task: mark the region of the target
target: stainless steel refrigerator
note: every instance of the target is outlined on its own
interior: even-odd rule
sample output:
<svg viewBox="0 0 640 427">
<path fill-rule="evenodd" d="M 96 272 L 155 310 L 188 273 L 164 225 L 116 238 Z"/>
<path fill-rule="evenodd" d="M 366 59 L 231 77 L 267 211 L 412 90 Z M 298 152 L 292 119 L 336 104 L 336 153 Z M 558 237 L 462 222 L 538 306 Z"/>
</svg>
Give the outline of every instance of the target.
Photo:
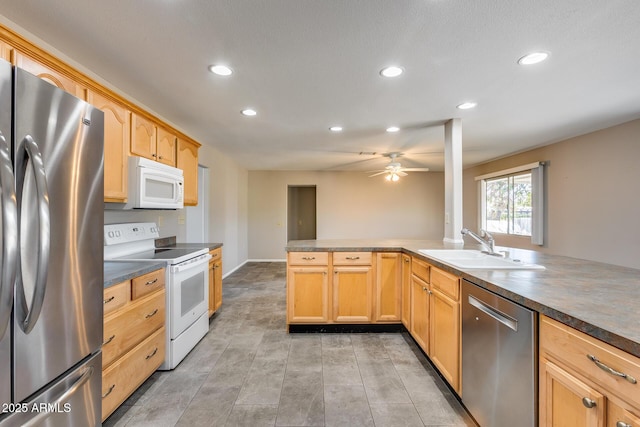
<svg viewBox="0 0 640 427">
<path fill-rule="evenodd" d="M 99 426 L 101 417 L 101 361 L 103 273 L 103 113 L 85 102 L 2 60 L 0 64 L 0 209 L 1 222 L 0 233 L 0 397 L 0 426 Z"/>
</svg>

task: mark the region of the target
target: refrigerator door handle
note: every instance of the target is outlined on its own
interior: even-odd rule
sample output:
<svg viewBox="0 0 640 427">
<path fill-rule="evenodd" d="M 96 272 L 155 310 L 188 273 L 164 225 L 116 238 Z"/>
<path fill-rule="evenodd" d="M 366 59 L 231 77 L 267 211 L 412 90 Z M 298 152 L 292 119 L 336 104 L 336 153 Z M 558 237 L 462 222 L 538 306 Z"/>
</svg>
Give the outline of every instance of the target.
<svg viewBox="0 0 640 427">
<path fill-rule="evenodd" d="M 37 253 L 37 266 L 34 289 L 30 309 L 26 304 L 24 290 L 24 284 L 19 281 L 20 289 L 18 296 L 21 301 L 17 306 L 21 329 L 27 334 L 33 329 L 41 312 L 44 301 L 48 271 L 50 248 L 50 218 L 48 185 L 42 155 L 37 144 L 30 135 L 26 135 L 23 140 L 25 150 L 31 161 L 37 196 L 37 206 L 39 221 L 39 247 Z"/>
<path fill-rule="evenodd" d="M 0 283 L 0 340 L 4 335 L 11 317 L 11 309 L 13 302 L 13 288 L 16 276 L 18 244 L 18 228 L 15 183 L 12 162 L 8 143 L 0 131 L 0 201 L 2 212 L 2 259 Z"/>
<path fill-rule="evenodd" d="M 57 397 L 53 398 L 51 403 L 47 403 L 48 407 L 58 408 L 62 408 L 64 402 L 70 398 L 75 393 L 86 383 L 89 381 L 94 372 L 94 366 L 88 366 L 77 380 L 66 390 Z M 32 426 L 40 426 L 43 420 L 55 412 L 53 411 L 42 411 L 22 425 L 25 427 Z"/>
</svg>

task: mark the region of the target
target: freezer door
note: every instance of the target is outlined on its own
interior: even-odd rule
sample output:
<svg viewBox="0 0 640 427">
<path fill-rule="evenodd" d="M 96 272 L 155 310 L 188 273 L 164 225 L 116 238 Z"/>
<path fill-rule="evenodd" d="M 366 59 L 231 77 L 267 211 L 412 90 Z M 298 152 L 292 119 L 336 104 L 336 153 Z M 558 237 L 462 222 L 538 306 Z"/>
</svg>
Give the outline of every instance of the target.
<svg viewBox="0 0 640 427">
<path fill-rule="evenodd" d="M 11 414 L 4 418 L 0 418 L 0 427 L 26 426 L 37 427 L 86 427 L 99 426 L 101 418 L 101 377 L 102 353 L 99 352 L 57 381 L 31 400 L 11 406 Z"/>
<path fill-rule="evenodd" d="M 18 272 L 15 289 L 13 367 L 14 401 L 21 402 L 70 369 L 89 355 L 98 351 L 102 341 L 103 241 L 103 112 L 22 70 L 14 68 L 14 156 L 20 237 Z"/>
<path fill-rule="evenodd" d="M 17 230 L 14 222 L 12 231 L 7 223 L 10 219 L 7 204 L 13 203 L 11 193 L 14 187 L 13 170 L 11 159 L 11 99 L 12 93 L 11 66 L 8 62 L 0 60 L 0 210 L 0 268 L 0 373 L 0 404 L 11 402 L 11 376 L 4 373 L 10 372 L 11 365 L 10 340 L 11 331 L 10 329 L 11 311 L 13 304 L 13 282 L 11 269 L 15 270 L 15 260 L 11 263 L 10 249 L 12 244 L 15 250 L 16 241 L 12 242 L 10 232 L 14 233 L 14 240 L 17 236 Z"/>
</svg>

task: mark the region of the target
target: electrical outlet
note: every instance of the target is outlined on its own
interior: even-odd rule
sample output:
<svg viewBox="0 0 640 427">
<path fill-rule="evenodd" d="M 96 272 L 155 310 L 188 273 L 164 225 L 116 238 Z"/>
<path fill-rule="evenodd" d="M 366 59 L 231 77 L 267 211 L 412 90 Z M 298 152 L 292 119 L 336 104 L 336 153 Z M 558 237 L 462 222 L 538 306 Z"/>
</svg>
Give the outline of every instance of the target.
<svg viewBox="0 0 640 427">
<path fill-rule="evenodd" d="M 450 222 L 450 215 L 447 211 L 445 214 L 445 224 L 449 224 Z"/>
<path fill-rule="evenodd" d="M 164 225 L 164 218 L 163 216 L 159 216 L 158 219 L 158 226 L 161 227 Z"/>
<path fill-rule="evenodd" d="M 183 225 L 185 224 L 185 215 L 183 214 L 179 214 L 178 219 L 178 224 Z"/>
</svg>

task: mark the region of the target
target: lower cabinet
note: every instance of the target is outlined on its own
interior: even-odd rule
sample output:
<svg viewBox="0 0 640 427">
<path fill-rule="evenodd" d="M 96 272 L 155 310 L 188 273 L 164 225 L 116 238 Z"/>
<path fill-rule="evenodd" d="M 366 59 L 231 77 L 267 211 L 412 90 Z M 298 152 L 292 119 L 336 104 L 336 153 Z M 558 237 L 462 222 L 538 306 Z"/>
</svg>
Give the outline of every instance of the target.
<svg viewBox="0 0 640 427">
<path fill-rule="evenodd" d="M 408 330 L 410 329 L 411 309 L 411 256 L 402 253 L 401 264 L 402 262 L 401 269 L 401 319 L 403 324 Z"/>
<path fill-rule="evenodd" d="M 222 306 L 222 248 L 217 248 L 210 251 L 211 258 L 209 262 L 209 299 L 208 308 L 209 316 L 211 316 Z"/>
<path fill-rule="evenodd" d="M 372 321 L 372 302 L 373 278 L 371 266 L 334 266 L 333 271 L 333 321 L 340 323 L 367 323 Z"/>
<path fill-rule="evenodd" d="M 102 417 L 103 421 L 153 373 L 163 362 L 165 354 L 165 281 L 164 268 L 104 289 L 104 313 L 102 373 Z"/>
<path fill-rule="evenodd" d="M 329 322 L 329 289 L 328 282 L 329 270 L 328 266 L 319 265 L 321 266 L 298 266 L 288 267 L 287 272 L 287 323 L 323 324 Z"/>
<path fill-rule="evenodd" d="M 640 427 L 640 359 L 619 350 L 607 344 L 544 316 L 540 316 L 539 419 L 539 426 Z"/>
<path fill-rule="evenodd" d="M 425 353 L 429 354 L 429 328 L 430 318 L 429 314 L 430 308 L 430 295 L 429 284 L 420 278 L 414 275 L 411 280 L 411 305 L 410 326 L 409 331 L 415 340 Z"/>
<path fill-rule="evenodd" d="M 402 261 L 402 254 L 394 252 L 380 252 L 375 254 L 375 267 L 376 273 L 375 288 L 374 321 L 383 323 L 388 322 L 397 323 L 402 320 Z"/>
</svg>

